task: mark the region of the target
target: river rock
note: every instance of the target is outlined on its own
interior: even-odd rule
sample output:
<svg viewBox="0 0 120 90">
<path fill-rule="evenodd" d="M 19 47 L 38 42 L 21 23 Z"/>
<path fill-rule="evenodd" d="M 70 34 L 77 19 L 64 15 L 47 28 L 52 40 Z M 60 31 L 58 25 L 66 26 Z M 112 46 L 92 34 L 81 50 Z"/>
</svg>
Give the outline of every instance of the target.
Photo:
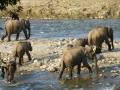
<svg viewBox="0 0 120 90">
<path fill-rule="evenodd" d="M 34 60 L 33 65 L 36 66 L 41 66 L 42 64 L 42 62 L 37 60 Z"/>
</svg>

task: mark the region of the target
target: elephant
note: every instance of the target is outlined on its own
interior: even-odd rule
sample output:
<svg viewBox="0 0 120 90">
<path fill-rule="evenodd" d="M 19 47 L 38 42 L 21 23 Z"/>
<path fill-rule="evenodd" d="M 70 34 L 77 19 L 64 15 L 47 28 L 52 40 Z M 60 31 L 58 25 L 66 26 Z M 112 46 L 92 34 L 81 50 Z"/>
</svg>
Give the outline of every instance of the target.
<svg viewBox="0 0 120 90">
<path fill-rule="evenodd" d="M 61 79 L 65 68 L 69 68 L 69 75 L 71 80 L 72 76 L 72 71 L 75 65 L 76 67 L 77 65 L 77 75 L 80 75 L 81 68 L 80 70 L 81 66 L 81 63 L 83 63 L 83 67 L 87 67 L 87 68 L 89 71 L 89 73 L 92 73 L 92 70 L 90 66 L 87 61 L 87 58 L 94 59 L 95 59 L 96 70 L 98 70 L 97 61 L 96 55 L 94 50 L 93 52 L 93 49 L 89 47 L 84 47 L 80 46 L 78 47 L 71 47 L 64 49 L 63 54 L 63 56 L 61 62 L 61 66 L 59 75 L 59 79 Z"/>
<path fill-rule="evenodd" d="M 86 38 L 81 38 L 77 39 L 74 43 L 75 48 L 77 46 L 81 46 L 85 47 L 85 45 L 88 45 L 88 39 Z"/>
<path fill-rule="evenodd" d="M 17 43 L 14 50 L 13 49 L 12 54 L 16 61 L 17 56 L 19 59 L 19 65 L 22 65 L 23 59 L 24 54 L 26 53 L 28 57 L 29 61 L 32 60 L 31 56 L 29 52 L 30 51 L 32 51 L 32 47 L 30 42 L 26 41 L 21 41 L 17 42 Z"/>
<path fill-rule="evenodd" d="M 108 46 L 108 50 L 111 51 L 111 46 L 113 50 L 114 49 L 113 40 L 113 32 L 112 28 L 108 27 L 105 27 L 100 26 L 93 28 L 88 34 L 88 43 L 91 47 L 96 46 L 96 54 L 99 53 L 101 53 L 102 44 L 105 40 L 105 42 Z"/>
<path fill-rule="evenodd" d="M 13 60 L 5 62 L 1 59 L 2 63 L 1 68 L 1 72 L 2 70 L 1 76 L 4 80 L 5 77 L 7 80 L 7 82 L 14 83 L 14 75 L 16 71 L 17 67 L 16 66 L 16 61 L 13 61 Z"/>
<path fill-rule="evenodd" d="M 30 22 L 29 19 L 25 20 L 26 19 L 23 19 L 19 20 L 7 20 L 5 23 L 4 30 L 5 34 L 2 36 L 1 40 L 3 41 L 5 37 L 8 37 L 8 41 L 11 41 L 11 34 L 16 34 L 16 40 L 20 39 L 19 38 L 19 35 L 21 31 L 23 31 L 26 38 L 27 39 L 31 38 L 30 37 L 31 30 L 30 26 Z M 27 31 L 28 29 L 28 33 L 27 35 Z"/>
</svg>

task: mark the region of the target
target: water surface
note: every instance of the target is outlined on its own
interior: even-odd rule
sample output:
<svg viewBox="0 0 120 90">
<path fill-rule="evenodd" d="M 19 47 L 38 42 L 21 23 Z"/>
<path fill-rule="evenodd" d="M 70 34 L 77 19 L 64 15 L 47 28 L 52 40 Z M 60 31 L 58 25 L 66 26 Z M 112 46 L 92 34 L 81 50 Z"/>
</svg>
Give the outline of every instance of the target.
<svg viewBox="0 0 120 90">
<path fill-rule="evenodd" d="M 89 76 L 88 71 L 84 72 L 81 72 L 81 77 L 77 78 L 77 77 L 72 80 L 66 79 L 67 77 L 68 75 L 66 74 L 62 77 L 66 77 L 63 80 L 59 81 L 58 78 L 58 73 L 52 73 L 37 71 L 29 72 L 22 75 L 17 74 L 15 77 L 16 81 L 16 84 L 10 85 L 5 83 L 1 77 L 0 78 L 0 90 L 112 90 L 117 87 L 118 89 L 115 90 L 119 90 L 120 78 L 120 76 L 119 76 L 115 78 L 111 78 L 111 74 L 110 71 L 112 67 L 107 67 L 109 68 L 104 68 L 106 72 L 105 74 L 109 77 L 98 77 L 95 75 Z M 110 20 L 31 20 L 31 26 L 32 34 L 31 39 L 59 39 L 72 37 L 74 38 L 85 37 L 87 34 L 91 29 L 92 28 L 96 26 L 109 26 L 113 28 L 114 32 L 114 36 L 115 40 L 119 40 L 120 38 L 120 20 L 114 20 L 108 19 Z M 3 27 L 4 25 L 4 21 L 2 18 L 0 21 L 0 27 Z M 0 30 L 0 38 L 3 34 L 3 32 L 4 31 Z M 23 38 L 24 38 L 23 32 L 20 36 Z M 11 37 L 14 39 L 15 35 Z"/>
</svg>

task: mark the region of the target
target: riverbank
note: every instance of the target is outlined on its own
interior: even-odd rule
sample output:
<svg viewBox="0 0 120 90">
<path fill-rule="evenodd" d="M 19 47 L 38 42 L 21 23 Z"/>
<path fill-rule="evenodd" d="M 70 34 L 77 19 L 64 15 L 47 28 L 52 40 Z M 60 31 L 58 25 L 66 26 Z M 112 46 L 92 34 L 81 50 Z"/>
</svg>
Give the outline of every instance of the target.
<svg viewBox="0 0 120 90">
<path fill-rule="evenodd" d="M 74 42 L 75 39 L 69 38 L 71 39 L 54 40 L 40 39 L 42 40 L 28 40 L 31 42 L 33 49 L 33 51 L 31 53 L 32 57 L 32 61 L 30 62 L 26 62 L 28 61 L 27 56 L 24 56 L 24 62 L 23 66 L 19 67 L 18 67 L 21 72 L 21 70 L 26 71 L 31 71 L 35 70 L 46 71 L 54 72 L 59 71 L 60 65 L 62 54 L 63 49 L 65 48 L 67 44 Z M 111 70 L 111 72 L 115 73 L 116 72 L 120 73 L 120 67 L 118 67 L 116 66 L 120 65 L 120 41 L 115 41 L 114 44 L 115 45 L 115 49 L 110 52 L 107 49 L 107 45 L 105 44 L 103 44 L 103 50 L 101 54 L 97 55 L 98 57 L 98 64 L 99 68 L 115 66 L 119 69 L 118 70 L 118 71 Z M 6 57 L 7 54 L 5 53 L 10 53 L 11 55 L 12 49 L 13 49 L 15 44 L 17 41 L 8 42 L 4 41 L 6 42 L 1 42 L 0 47 L 0 52 L 4 53 L 4 56 L 2 57 Z M 83 70 L 85 70 L 84 68 Z"/>
<path fill-rule="evenodd" d="M 17 4 L 23 7 L 23 11 L 19 13 L 19 16 L 22 18 L 28 17 L 28 16 L 32 18 L 49 19 L 82 19 L 80 18 L 86 19 L 84 18 L 93 19 L 97 19 L 114 18 L 120 18 L 120 1 L 118 0 L 86 0 L 54 0 L 39 0 L 41 1 L 35 0 L 21 0 L 21 4 Z M 17 6 L 16 4 L 16 6 L 12 7 L 8 7 L 8 10 L 1 12 L 0 13 L 1 18 L 3 16 L 7 17 L 6 16 L 8 15 L 8 11 L 11 10 L 15 11 Z"/>
</svg>

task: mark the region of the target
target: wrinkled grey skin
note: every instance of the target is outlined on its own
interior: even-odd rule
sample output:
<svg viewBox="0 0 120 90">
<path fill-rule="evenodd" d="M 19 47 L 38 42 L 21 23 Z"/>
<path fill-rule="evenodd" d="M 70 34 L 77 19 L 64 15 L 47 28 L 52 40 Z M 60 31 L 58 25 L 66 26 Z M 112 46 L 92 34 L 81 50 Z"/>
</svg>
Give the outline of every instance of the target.
<svg viewBox="0 0 120 90">
<path fill-rule="evenodd" d="M 30 42 L 24 41 L 19 41 L 16 45 L 15 49 L 13 51 L 13 57 L 15 57 L 15 61 L 18 56 L 19 60 L 19 65 L 22 65 L 23 59 L 24 54 L 26 53 L 28 57 L 29 61 L 32 60 L 31 56 L 29 52 L 30 51 L 32 51 L 32 47 Z"/>
<path fill-rule="evenodd" d="M 88 45 L 88 39 L 86 38 L 81 38 L 77 39 L 74 43 L 75 48 L 77 46 L 81 46 L 85 47 L 85 45 Z"/>
<path fill-rule="evenodd" d="M 108 50 L 111 51 L 111 46 L 113 50 L 114 49 L 113 40 L 113 32 L 112 28 L 106 27 L 96 27 L 92 29 L 88 34 L 88 43 L 91 47 L 96 46 L 96 53 L 101 53 L 102 45 L 103 42 L 105 41 L 105 42 L 108 46 Z"/>
<path fill-rule="evenodd" d="M 86 48 L 81 46 L 77 47 L 72 47 L 72 45 L 67 45 L 71 47 L 67 47 L 65 50 L 64 48 L 62 62 L 61 63 L 61 67 L 59 77 L 60 80 L 62 78 L 62 74 L 63 74 L 65 68 L 69 68 L 69 75 L 71 79 L 72 77 L 72 71 L 75 65 L 76 67 L 77 65 L 77 74 L 80 75 L 80 74 L 81 68 L 80 70 L 81 66 L 81 63 L 83 63 L 83 67 L 85 67 L 90 71 L 88 72 L 92 73 L 92 70 L 87 61 L 87 58 L 89 58 L 93 59 L 94 58 L 96 62 L 96 70 L 97 68 L 97 62 L 96 55 L 92 48 L 88 47 Z"/>
<path fill-rule="evenodd" d="M 4 62 L 2 59 L 1 72 L 2 70 L 1 76 L 4 80 L 5 77 L 7 80 L 7 82 L 14 83 L 14 75 L 16 71 L 17 67 L 16 66 L 16 62 L 14 61 Z"/>
<path fill-rule="evenodd" d="M 27 40 L 28 38 L 29 40 L 31 31 L 30 26 L 30 22 L 31 21 L 22 19 L 20 20 L 7 20 L 5 23 L 4 30 L 5 34 L 2 36 L 1 40 L 4 40 L 5 37 L 8 37 L 8 41 L 11 41 L 11 36 L 12 34 L 16 34 L 16 40 L 20 39 L 19 38 L 19 35 L 21 31 L 23 31 L 26 38 Z M 28 29 L 28 33 L 27 35 L 27 31 Z"/>
</svg>

